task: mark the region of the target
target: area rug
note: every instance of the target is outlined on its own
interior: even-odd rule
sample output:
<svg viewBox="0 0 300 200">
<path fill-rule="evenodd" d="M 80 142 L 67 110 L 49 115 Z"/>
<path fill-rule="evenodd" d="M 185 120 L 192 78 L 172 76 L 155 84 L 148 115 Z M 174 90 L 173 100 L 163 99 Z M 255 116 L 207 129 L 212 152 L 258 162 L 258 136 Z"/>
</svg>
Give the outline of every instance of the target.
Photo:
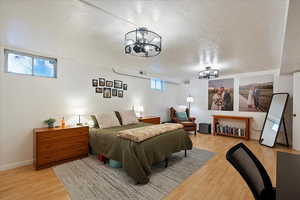
<svg viewBox="0 0 300 200">
<path fill-rule="evenodd" d="M 189 151 L 187 157 L 184 157 L 184 151 L 173 154 L 169 159 L 169 163 L 167 168 L 164 167 L 164 161 L 153 166 L 149 184 L 142 185 L 135 185 L 133 180 L 121 169 L 115 169 L 108 166 L 97 160 L 96 156 L 90 156 L 86 158 L 57 166 L 53 168 L 55 173 L 65 186 L 72 200 L 143 200 L 157 200 L 161 199 L 168 194 L 181 183 L 205 164 L 208 160 L 212 158 L 215 153 L 204 150 L 193 148 L 193 150 Z"/>
</svg>

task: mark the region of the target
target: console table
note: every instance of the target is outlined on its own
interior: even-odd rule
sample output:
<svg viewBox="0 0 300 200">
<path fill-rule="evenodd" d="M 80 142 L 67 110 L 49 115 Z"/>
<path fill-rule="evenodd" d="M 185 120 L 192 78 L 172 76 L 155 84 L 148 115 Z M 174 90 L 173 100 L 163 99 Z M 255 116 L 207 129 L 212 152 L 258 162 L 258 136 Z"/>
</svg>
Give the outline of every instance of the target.
<svg viewBox="0 0 300 200">
<path fill-rule="evenodd" d="M 213 115 L 213 135 L 220 135 L 224 136 L 235 137 L 244 139 L 249 140 L 250 136 L 250 124 L 252 117 L 242 116 L 238 116 L 220 115 Z M 227 133 L 221 132 L 216 130 L 216 124 L 223 119 L 235 121 L 239 121 L 243 122 L 245 127 L 244 132 L 244 134 L 242 135 L 235 134 L 230 132 L 231 133 Z"/>
<path fill-rule="evenodd" d="M 160 124 L 160 117 L 158 116 L 143 116 L 145 117 L 141 117 L 137 119 L 141 122 L 155 124 Z"/>
</svg>

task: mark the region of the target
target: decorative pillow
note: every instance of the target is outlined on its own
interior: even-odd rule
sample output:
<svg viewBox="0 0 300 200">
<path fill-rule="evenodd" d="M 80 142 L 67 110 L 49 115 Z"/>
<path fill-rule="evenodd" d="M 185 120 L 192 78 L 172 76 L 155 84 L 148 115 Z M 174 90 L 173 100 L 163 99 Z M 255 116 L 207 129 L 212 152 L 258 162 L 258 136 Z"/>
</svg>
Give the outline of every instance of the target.
<svg viewBox="0 0 300 200">
<path fill-rule="evenodd" d="M 138 123 L 138 121 L 135 113 L 134 110 L 128 110 L 126 111 L 119 111 L 120 116 L 121 116 L 123 126 L 124 125 L 134 124 Z"/>
<path fill-rule="evenodd" d="M 188 119 L 186 112 L 176 112 L 176 117 L 181 121 L 187 121 Z"/>
<path fill-rule="evenodd" d="M 99 125 L 97 119 L 95 115 L 92 115 L 90 116 L 94 124 L 93 128 L 94 127 L 95 128 L 99 128 Z"/>
<path fill-rule="evenodd" d="M 113 127 L 120 126 L 119 120 L 117 118 L 114 112 L 110 112 L 112 113 L 108 113 L 98 114 L 96 117 L 98 122 L 99 128 L 108 128 Z"/>
</svg>

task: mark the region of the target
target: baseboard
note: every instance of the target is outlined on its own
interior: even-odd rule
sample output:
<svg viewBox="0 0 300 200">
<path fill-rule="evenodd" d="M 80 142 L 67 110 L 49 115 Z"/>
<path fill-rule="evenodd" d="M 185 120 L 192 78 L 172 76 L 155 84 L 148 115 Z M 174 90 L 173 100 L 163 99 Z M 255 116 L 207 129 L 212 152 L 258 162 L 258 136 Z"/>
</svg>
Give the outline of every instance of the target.
<svg viewBox="0 0 300 200">
<path fill-rule="evenodd" d="M 12 163 L 7 164 L 3 165 L 0 166 L 0 171 L 2 171 L 12 169 L 23 166 L 30 165 L 33 163 L 33 160 L 26 160 L 24 161 Z"/>
</svg>

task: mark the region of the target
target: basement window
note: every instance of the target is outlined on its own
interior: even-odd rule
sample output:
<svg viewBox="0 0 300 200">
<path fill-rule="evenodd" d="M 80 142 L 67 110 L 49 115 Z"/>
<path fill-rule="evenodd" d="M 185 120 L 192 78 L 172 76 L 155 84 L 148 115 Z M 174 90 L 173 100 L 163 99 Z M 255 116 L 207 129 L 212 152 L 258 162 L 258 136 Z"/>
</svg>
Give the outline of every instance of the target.
<svg viewBox="0 0 300 200">
<path fill-rule="evenodd" d="M 156 79 L 152 78 L 151 81 L 151 89 L 162 91 L 164 90 L 164 81 L 160 79 L 154 78 Z"/>
<path fill-rule="evenodd" d="M 57 59 L 35 55 L 30 54 L 6 49 L 4 50 L 5 58 L 5 71 L 9 73 L 13 73 L 18 74 L 35 76 L 52 78 L 56 78 L 57 76 Z"/>
</svg>

